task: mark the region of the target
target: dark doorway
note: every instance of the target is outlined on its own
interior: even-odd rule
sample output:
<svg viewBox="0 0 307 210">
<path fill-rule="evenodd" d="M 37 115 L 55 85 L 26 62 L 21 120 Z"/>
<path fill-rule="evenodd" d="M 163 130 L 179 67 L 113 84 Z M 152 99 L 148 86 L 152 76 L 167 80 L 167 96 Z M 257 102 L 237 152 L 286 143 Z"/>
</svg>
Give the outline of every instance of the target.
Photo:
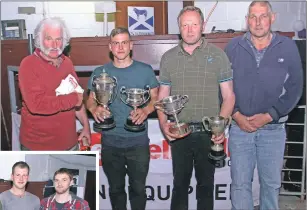
<svg viewBox="0 0 307 210">
<path fill-rule="evenodd" d="M 87 171 L 85 192 L 84 199 L 88 202 L 91 210 L 97 209 L 96 208 L 96 171 Z"/>
</svg>

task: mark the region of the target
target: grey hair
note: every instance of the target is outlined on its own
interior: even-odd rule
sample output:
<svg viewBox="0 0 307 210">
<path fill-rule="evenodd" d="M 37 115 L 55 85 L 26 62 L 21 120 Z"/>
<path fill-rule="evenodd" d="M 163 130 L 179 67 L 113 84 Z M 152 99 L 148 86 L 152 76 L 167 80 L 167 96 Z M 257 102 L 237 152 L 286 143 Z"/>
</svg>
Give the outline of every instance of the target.
<svg viewBox="0 0 307 210">
<path fill-rule="evenodd" d="M 248 8 L 248 11 L 247 16 L 249 16 L 250 9 L 257 4 L 260 4 L 262 6 L 267 6 L 267 7 L 269 11 L 269 13 L 273 12 L 272 6 L 269 1 L 255 1 L 251 2 L 251 3 Z"/>
<path fill-rule="evenodd" d="M 69 41 L 71 37 L 68 29 L 65 23 L 61 18 L 57 17 L 49 17 L 51 18 L 46 18 L 39 22 L 34 31 L 34 46 L 41 49 L 42 43 L 43 42 L 42 31 L 44 30 L 45 26 L 49 26 L 62 29 L 63 47 L 62 51 L 69 43 Z"/>
<path fill-rule="evenodd" d="M 183 8 L 180 12 L 177 18 L 178 25 L 180 25 L 180 19 L 183 14 L 188 11 L 193 11 L 197 12 L 200 15 L 201 19 L 201 24 L 205 23 L 204 22 L 204 16 L 200 8 L 193 6 L 187 6 Z"/>
</svg>

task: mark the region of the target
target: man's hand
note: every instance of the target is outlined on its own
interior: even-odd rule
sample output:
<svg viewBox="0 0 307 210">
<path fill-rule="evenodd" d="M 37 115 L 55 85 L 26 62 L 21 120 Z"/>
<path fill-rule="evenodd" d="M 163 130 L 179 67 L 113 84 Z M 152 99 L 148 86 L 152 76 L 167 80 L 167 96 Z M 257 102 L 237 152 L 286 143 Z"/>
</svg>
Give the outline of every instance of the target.
<svg viewBox="0 0 307 210">
<path fill-rule="evenodd" d="M 160 125 L 160 126 L 162 130 L 162 131 L 169 141 L 172 141 L 177 139 L 182 138 L 190 134 L 190 132 L 186 133 L 187 134 L 181 135 L 175 134 L 170 132 L 171 127 L 175 125 L 177 123 L 171 122 L 166 122 Z"/>
<path fill-rule="evenodd" d="M 82 139 L 87 139 L 87 141 L 88 145 L 84 145 L 85 146 L 89 146 L 91 143 L 91 133 L 89 127 L 85 126 L 87 127 L 83 127 L 82 131 L 78 137 L 78 141 L 82 141 Z M 84 144 L 84 142 L 82 143 Z"/>
<path fill-rule="evenodd" d="M 78 99 L 78 103 L 77 101 L 76 107 L 80 107 L 82 105 L 83 101 L 83 93 L 77 93 Z"/>
<path fill-rule="evenodd" d="M 256 127 L 249 122 L 251 121 L 249 121 L 247 116 L 243 115 L 239 112 L 237 112 L 233 115 L 233 119 L 236 121 L 237 125 L 241 128 L 240 129 L 246 132 L 250 132 L 248 133 L 255 132 L 257 129 L 257 127 Z"/>
<path fill-rule="evenodd" d="M 216 144 L 220 144 L 224 142 L 225 138 L 225 133 L 223 132 L 222 134 L 218 136 L 212 135 L 211 140 L 212 141 Z"/>
<path fill-rule="evenodd" d="M 130 113 L 130 114 L 132 121 L 134 124 L 138 125 L 142 123 L 147 119 L 148 115 L 148 113 L 143 109 L 139 108 L 135 110 L 132 110 Z"/>
<path fill-rule="evenodd" d="M 108 118 L 109 117 L 111 113 L 110 113 L 109 109 L 102 106 L 96 106 L 96 108 L 95 108 L 91 111 L 92 115 L 97 123 L 103 122 L 105 118 Z"/>
<path fill-rule="evenodd" d="M 249 122 L 249 124 L 257 129 L 261 128 L 262 127 L 267 124 L 273 120 L 271 116 L 267 113 L 264 114 L 262 113 L 260 114 L 256 114 L 250 117 L 247 117 L 247 119 Z"/>
</svg>

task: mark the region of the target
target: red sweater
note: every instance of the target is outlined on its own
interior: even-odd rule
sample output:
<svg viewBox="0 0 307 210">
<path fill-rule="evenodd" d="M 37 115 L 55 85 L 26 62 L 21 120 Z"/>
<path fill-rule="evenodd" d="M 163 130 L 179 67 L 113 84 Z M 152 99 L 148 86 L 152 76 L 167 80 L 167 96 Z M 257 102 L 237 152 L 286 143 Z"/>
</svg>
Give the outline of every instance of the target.
<svg viewBox="0 0 307 210">
<path fill-rule="evenodd" d="M 22 96 L 21 124 L 20 131 L 20 143 L 31 150 L 68 150 L 77 144 L 75 106 L 78 100 L 77 94 L 73 93 L 65 95 L 56 96 L 55 90 L 60 84 L 62 80 L 66 78 L 67 75 L 71 74 L 78 80 L 72 63 L 70 59 L 63 55 L 62 57 L 63 61 L 59 67 L 55 67 L 39 56 L 38 57 L 35 53 L 24 58 L 20 64 L 19 75 L 19 85 Z M 39 54 L 40 50 L 35 50 L 36 54 Z"/>
</svg>

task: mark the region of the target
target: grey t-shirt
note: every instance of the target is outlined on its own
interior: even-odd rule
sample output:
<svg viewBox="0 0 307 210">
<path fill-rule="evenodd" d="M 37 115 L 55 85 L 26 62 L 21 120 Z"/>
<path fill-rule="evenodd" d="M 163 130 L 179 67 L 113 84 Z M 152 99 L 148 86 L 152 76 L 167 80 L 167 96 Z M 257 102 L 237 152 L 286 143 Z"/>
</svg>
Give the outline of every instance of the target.
<svg viewBox="0 0 307 210">
<path fill-rule="evenodd" d="M 7 190 L 0 194 L 0 201 L 2 205 L 2 209 L 5 210 L 15 210 L 19 209 L 26 210 L 39 210 L 40 206 L 40 201 L 38 197 L 28 192 L 25 192 L 25 196 L 21 197 L 16 196 L 9 191 L 11 190 Z"/>
</svg>

